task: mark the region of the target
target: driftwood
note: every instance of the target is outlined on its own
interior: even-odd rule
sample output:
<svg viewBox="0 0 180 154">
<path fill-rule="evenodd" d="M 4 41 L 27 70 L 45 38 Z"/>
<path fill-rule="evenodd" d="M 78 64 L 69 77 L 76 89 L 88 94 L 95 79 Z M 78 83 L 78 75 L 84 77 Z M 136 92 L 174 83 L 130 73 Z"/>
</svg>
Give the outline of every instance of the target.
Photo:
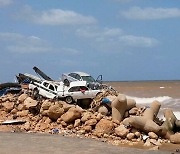
<svg viewBox="0 0 180 154">
<path fill-rule="evenodd" d="M 127 107 L 127 100 L 125 95 L 121 94 L 119 94 L 115 100 L 111 103 L 112 111 L 112 119 L 115 120 L 122 121 Z"/>
</svg>

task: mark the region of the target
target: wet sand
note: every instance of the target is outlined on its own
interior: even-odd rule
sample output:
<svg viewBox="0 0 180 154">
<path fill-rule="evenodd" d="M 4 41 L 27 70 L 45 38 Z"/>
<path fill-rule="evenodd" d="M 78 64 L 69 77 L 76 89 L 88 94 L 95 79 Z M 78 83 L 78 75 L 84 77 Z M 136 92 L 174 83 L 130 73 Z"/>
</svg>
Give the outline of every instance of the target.
<svg viewBox="0 0 180 154">
<path fill-rule="evenodd" d="M 48 154 L 52 153 L 55 154 L 71 154 L 69 153 L 78 154 L 82 153 L 85 154 L 96 154 L 94 153 L 101 154 L 122 154 L 120 153 L 129 154 L 139 153 L 146 154 L 169 154 L 175 152 L 174 150 L 164 151 L 159 151 L 161 150 L 156 151 L 139 149 L 135 148 L 129 148 L 122 146 L 113 146 L 113 145 L 98 141 L 91 139 L 86 139 L 82 138 L 82 139 L 74 137 L 66 137 L 59 135 L 37 134 L 12 133 L 2 133 L 1 131 L 0 136 L 0 153 L 3 154 L 9 154 L 13 153 L 24 154 L 24 153 L 29 154 L 33 153 L 34 154 L 41 154 L 39 153 Z"/>
</svg>

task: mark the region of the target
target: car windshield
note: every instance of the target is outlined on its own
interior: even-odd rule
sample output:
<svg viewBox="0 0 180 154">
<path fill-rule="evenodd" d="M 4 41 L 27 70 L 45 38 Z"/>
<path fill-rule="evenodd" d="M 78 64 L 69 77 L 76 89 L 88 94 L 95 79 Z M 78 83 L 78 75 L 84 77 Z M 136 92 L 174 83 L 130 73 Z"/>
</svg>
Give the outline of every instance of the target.
<svg viewBox="0 0 180 154">
<path fill-rule="evenodd" d="M 95 82 L 95 79 L 91 76 L 82 76 L 83 81 L 87 81 L 88 83 L 93 82 Z"/>
</svg>

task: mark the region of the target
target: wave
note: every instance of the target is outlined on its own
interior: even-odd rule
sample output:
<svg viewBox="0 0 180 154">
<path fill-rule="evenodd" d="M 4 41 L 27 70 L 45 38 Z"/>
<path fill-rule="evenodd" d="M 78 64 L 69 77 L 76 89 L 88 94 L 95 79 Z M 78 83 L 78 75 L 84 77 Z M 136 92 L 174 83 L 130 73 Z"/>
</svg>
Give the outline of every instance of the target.
<svg viewBox="0 0 180 154">
<path fill-rule="evenodd" d="M 131 96 L 127 96 L 127 98 L 132 99 L 134 99 L 135 100 L 137 104 L 150 104 L 154 101 L 156 100 L 160 102 L 162 102 L 172 100 L 172 98 L 168 96 L 161 96 L 157 97 L 143 98 L 135 97 Z"/>
</svg>

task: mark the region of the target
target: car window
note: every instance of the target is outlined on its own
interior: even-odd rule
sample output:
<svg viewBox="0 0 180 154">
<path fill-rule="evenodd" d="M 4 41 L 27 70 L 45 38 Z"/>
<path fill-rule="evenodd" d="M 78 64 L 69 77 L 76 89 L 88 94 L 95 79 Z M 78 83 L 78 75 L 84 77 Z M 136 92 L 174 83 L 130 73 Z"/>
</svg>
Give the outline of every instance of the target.
<svg viewBox="0 0 180 154">
<path fill-rule="evenodd" d="M 75 78 L 78 80 L 80 80 L 81 79 L 80 75 L 76 74 Z"/>
<path fill-rule="evenodd" d="M 74 86 L 76 87 L 72 87 L 67 91 L 71 92 L 75 92 L 80 91 L 80 87 L 78 86 Z"/>
<path fill-rule="evenodd" d="M 49 84 L 46 82 L 45 82 L 42 84 L 46 87 L 48 87 Z"/>
<path fill-rule="evenodd" d="M 74 73 L 71 73 L 68 75 L 72 77 L 75 78 L 75 74 Z"/>
<path fill-rule="evenodd" d="M 84 90 L 85 91 L 89 90 L 88 89 L 88 88 L 84 86 L 80 86 L 80 91 Z"/>
<path fill-rule="evenodd" d="M 82 76 L 83 81 L 91 82 L 95 82 L 95 79 L 91 76 Z"/>
<path fill-rule="evenodd" d="M 50 84 L 49 89 L 53 91 L 54 91 L 54 86 Z"/>
</svg>

